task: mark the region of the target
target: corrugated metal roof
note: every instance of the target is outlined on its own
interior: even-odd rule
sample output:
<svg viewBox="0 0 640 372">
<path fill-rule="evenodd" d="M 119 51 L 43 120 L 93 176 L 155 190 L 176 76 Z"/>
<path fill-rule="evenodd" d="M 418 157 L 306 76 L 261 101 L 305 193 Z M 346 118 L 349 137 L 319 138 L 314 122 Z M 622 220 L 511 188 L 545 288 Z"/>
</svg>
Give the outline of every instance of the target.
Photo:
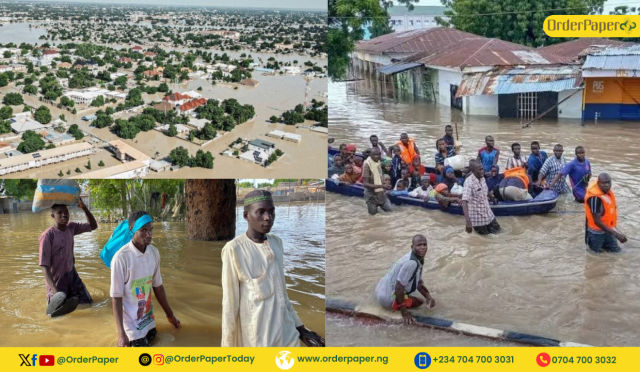
<svg viewBox="0 0 640 372">
<path fill-rule="evenodd" d="M 382 67 L 377 69 L 378 72 L 387 75 L 395 74 L 396 73 L 417 67 L 423 65 L 419 63 L 415 63 L 411 62 L 413 63 L 403 63 L 392 65 Z"/>
<path fill-rule="evenodd" d="M 598 56 L 588 55 L 583 67 L 584 70 L 640 70 L 640 53 L 636 54 L 630 55 L 596 55 Z"/>
<path fill-rule="evenodd" d="M 555 69 L 551 68 L 511 69 L 501 69 L 485 72 L 468 74 L 464 74 L 462 78 L 462 82 L 457 92 L 456 97 L 480 95 L 507 94 L 531 92 L 537 92 L 552 91 L 557 92 L 570 89 L 576 89 L 580 87 L 581 79 L 577 70 L 561 66 Z"/>
<path fill-rule="evenodd" d="M 448 45 L 435 51 L 433 50 L 416 54 L 404 59 L 405 62 L 418 62 L 428 66 L 435 66 L 455 68 L 463 68 L 469 66 L 499 66 L 553 64 L 564 63 L 563 59 L 549 53 L 539 52 L 532 48 L 509 42 L 497 39 L 479 38 L 477 39 L 470 39 Z"/>
<path fill-rule="evenodd" d="M 457 43 L 462 40 L 483 38 L 483 37 L 451 28 L 441 27 L 434 28 L 414 30 L 403 32 L 390 33 L 367 41 L 362 41 L 357 44 L 356 49 L 358 51 L 378 54 L 389 53 L 403 53 L 412 54 L 432 50 Z"/>
<path fill-rule="evenodd" d="M 550 53 L 557 56 L 567 58 L 571 60 L 576 59 L 576 57 L 593 47 L 605 47 L 614 46 L 633 45 L 633 43 L 619 41 L 602 38 L 579 38 L 565 42 L 544 47 L 541 47 L 536 50 Z"/>
<path fill-rule="evenodd" d="M 636 55 L 640 55 L 640 44 L 627 43 L 631 45 L 624 47 L 619 46 L 617 47 L 612 47 L 600 50 L 595 51 L 589 55 L 606 56 L 623 56 Z"/>
<path fill-rule="evenodd" d="M 406 6 L 402 5 L 396 5 L 388 8 L 387 11 L 390 16 L 407 16 L 438 15 L 442 16 L 446 10 L 449 10 L 449 8 L 442 6 L 414 6 L 413 10 L 410 11 Z"/>
</svg>

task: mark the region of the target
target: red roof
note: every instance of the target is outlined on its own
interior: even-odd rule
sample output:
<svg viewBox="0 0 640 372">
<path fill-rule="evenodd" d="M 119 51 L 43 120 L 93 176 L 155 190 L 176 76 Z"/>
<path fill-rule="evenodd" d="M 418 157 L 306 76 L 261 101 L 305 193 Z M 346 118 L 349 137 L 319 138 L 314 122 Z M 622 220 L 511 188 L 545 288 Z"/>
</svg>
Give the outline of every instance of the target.
<svg viewBox="0 0 640 372">
<path fill-rule="evenodd" d="M 462 40 L 482 38 L 481 36 L 450 28 L 440 27 L 435 28 L 415 30 L 405 32 L 391 33 L 366 41 L 362 41 L 357 44 L 356 49 L 360 51 L 380 54 L 385 53 L 411 53 L 411 54 L 458 43 Z"/>
<path fill-rule="evenodd" d="M 188 100 L 193 98 L 189 96 L 184 94 L 178 93 L 173 93 L 173 94 L 165 96 L 163 99 L 163 100 L 168 101 L 173 101 Z"/>
<path fill-rule="evenodd" d="M 140 46 L 136 46 L 131 49 L 133 50 L 142 50 L 144 49 Z"/>
<path fill-rule="evenodd" d="M 539 48 L 536 50 L 550 53 L 565 58 L 576 59 L 582 53 L 588 51 L 591 47 L 600 46 L 604 47 L 613 46 L 633 45 L 636 43 L 625 42 L 603 38 L 580 38 L 561 43 Z"/>
<path fill-rule="evenodd" d="M 143 72 L 143 75 L 149 76 L 153 76 L 162 75 L 162 72 L 160 72 L 152 70 L 148 70 Z"/>
<path fill-rule="evenodd" d="M 128 63 L 128 62 L 132 62 L 131 58 L 126 57 L 122 57 L 118 60 L 121 62 Z"/>
<path fill-rule="evenodd" d="M 59 54 L 59 52 L 54 50 L 48 50 L 44 52 L 43 51 L 43 55 L 50 55 Z"/>
<path fill-rule="evenodd" d="M 145 52 L 144 55 L 147 56 L 156 56 L 156 54 L 152 52 Z"/>
<path fill-rule="evenodd" d="M 497 39 L 478 37 L 443 46 L 430 49 L 413 55 L 402 61 L 409 62 L 415 62 L 430 66 L 461 68 L 472 66 L 530 65 L 537 65 L 560 64 L 565 63 L 566 59 L 544 51 Z"/>
<path fill-rule="evenodd" d="M 181 111 L 187 111 L 206 104 L 208 100 L 204 98 L 200 98 L 186 103 L 180 106 L 179 109 Z"/>
</svg>

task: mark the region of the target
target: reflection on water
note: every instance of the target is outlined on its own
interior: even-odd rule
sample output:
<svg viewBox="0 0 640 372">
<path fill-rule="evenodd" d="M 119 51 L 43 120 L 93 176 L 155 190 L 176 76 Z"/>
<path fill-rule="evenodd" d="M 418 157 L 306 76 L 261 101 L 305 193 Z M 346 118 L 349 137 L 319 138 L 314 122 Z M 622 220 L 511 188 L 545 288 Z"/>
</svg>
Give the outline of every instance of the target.
<svg viewBox="0 0 640 372">
<path fill-rule="evenodd" d="M 90 305 L 81 305 L 73 314 L 52 319 L 45 315 L 46 297 L 43 274 L 38 264 L 38 236 L 52 224 L 50 215 L 44 212 L 40 214 L 25 213 L 0 215 L 0 294 L 0 326 L 3 330 L 0 346 L 116 346 L 117 335 L 110 296 L 110 272 L 99 258 L 100 251 L 115 228 L 116 224 L 100 224 L 99 229 L 91 233 L 76 236 L 75 243 L 76 268 L 95 301 Z M 158 337 L 153 346 L 219 346 L 221 331 L 221 252 L 224 242 L 203 242 L 186 240 L 186 223 L 155 222 L 153 245 L 160 251 L 163 281 L 172 310 L 183 324 L 179 330 L 173 329 L 166 320 L 160 306 L 156 300 Z M 293 203 L 277 206 L 277 219 L 273 232 L 283 239 L 286 251 L 285 259 L 289 295 L 304 324 L 324 335 L 324 205 Z M 246 232 L 246 225 L 238 208 L 237 234 Z M 72 209 L 72 220 L 84 221 L 84 213 Z"/>
<path fill-rule="evenodd" d="M 425 262 L 424 281 L 438 303 L 434 310 L 419 309 L 420 313 L 467 323 L 530 333 L 588 344 L 608 346 L 639 346 L 640 336 L 636 320 L 640 305 L 640 243 L 636 240 L 623 245 L 623 254 L 588 254 L 584 242 L 584 208 L 567 197 L 561 198 L 554 213 L 546 215 L 498 219 L 504 230 L 501 235 L 486 237 L 465 234 L 463 217 L 407 206 L 397 207 L 393 213 L 368 216 L 363 199 L 328 194 L 327 199 L 327 279 L 327 297 L 347 299 L 371 305 L 375 303 L 373 292 L 376 284 L 393 262 L 409 250 L 411 237 L 420 232 L 429 238 L 429 249 Z M 504 166 L 512 142 L 520 141 L 527 156 L 530 141 L 536 140 L 550 153 L 554 143 L 564 143 L 567 160 L 572 160 L 575 146 L 584 145 L 595 175 L 606 170 L 611 175 L 619 206 L 619 229 L 633 237 L 640 226 L 640 189 L 636 182 L 640 174 L 637 163 L 640 134 L 637 123 L 588 123 L 585 128 L 575 121 L 537 123 L 530 129 L 521 129 L 518 121 L 488 117 L 470 117 L 451 112 L 448 108 L 424 102 L 404 102 L 382 97 L 368 82 L 330 84 L 330 136 L 336 138 L 336 143 L 356 143 L 360 149 L 365 147 L 371 134 L 378 134 L 382 143 L 391 144 L 405 131 L 416 139 L 426 165 L 434 165 L 435 139 L 444 135 L 444 125 L 457 122 L 465 156 L 472 157 L 483 144 L 484 137 L 491 133 L 502 152 L 500 165 Z M 376 335 L 393 343 L 392 333 L 381 330 Z M 355 339 L 364 342 L 370 337 L 366 335 Z"/>
</svg>

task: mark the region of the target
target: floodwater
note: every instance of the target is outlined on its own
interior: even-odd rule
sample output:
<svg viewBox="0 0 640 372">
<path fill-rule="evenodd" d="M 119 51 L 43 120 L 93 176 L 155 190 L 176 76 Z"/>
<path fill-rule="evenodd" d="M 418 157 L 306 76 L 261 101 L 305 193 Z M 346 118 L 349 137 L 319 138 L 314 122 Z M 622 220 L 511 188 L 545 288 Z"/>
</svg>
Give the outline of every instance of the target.
<svg viewBox="0 0 640 372">
<path fill-rule="evenodd" d="M 328 314 L 326 320 L 326 334 L 327 346 L 358 347 L 381 347 L 398 346 L 415 347 L 490 347 L 494 346 L 505 347 L 514 347 L 523 346 L 523 344 L 493 340 L 479 337 L 472 337 L 425 327 L 407 327 L 399 324 L 395 325 L 378 325 L 365 320 L 346 318 L 332 314 Z"/>
<path fill-rule="evenodd" d="M 45 315 L 46 299 L 43 274 L 38 264 L 38 236 L 53 223 L 47 213 L 36 214 L 26 213 L 0 215 L 0 266 L 0 310 L 2 314 L 0 325 L 4 331 L 0 346 L 117 346 L 117 335 L 109 293 L 110 285 L 110 272 L 99 258 L 99 252 L 115 228 L 116 224 L 100 224 L 97 231 L 76 236 L 75 243 L 76 268 L 95 301 L 90 305 L 80 305 L 76 311 L 66 316 L 52 319 Z M 186 224 L 182 222 L 155 222 L 153 245 L 160 251 L 163 281 L 171 307 L 183 325 L 179 330 L 173 329 L 167 321 L 159 304 L 155 300 L 158 334 L 153 346 L 219 346 L 221 335 L 221 252 L 224 242 L 209 242 L 189 241 L 186 237 Z M 324 204 L 291 203 L 277 205 L 278 218 L 272 231 L 285 241 L 288 292 L 296 310 L 307 327 L 324 335 Z M 237 235 L 246 231 L 246 224 L 239 213 L 237 228 Z M 81 211 L 73 209 L 72 220 L 84 221 L 85 217 Z"/>
<path fill-rule="evenodd" d="M 236 126 L 232 131 L 202 147 L 184 140 L 169 137 L 159 131 L 140 132 L 134 140 L 124 140 L 152 158 L 158 151 L 162 157 L 167 157 L 172 149 L 182 146 L 188 149 L 191 155 L 195 155 L 198 149 L 211 152 L 215 156 L 214 169 L 206 170 L 199 168 L 184 168 L 176 172 L 151 173 L 149 177 L 162 178 L 288 178 L 294 171 L 297 178 L 321 178 L 326 174 L 326 163 L 324 157 L 327 135 L 307 129 L 283 124 L 273 124 L 268 121 L 272 115 L 280 116 L 283 111 L 292 109 L 305 100 L 305 80 L 299 75 L 272 76 L 255 73 L 253 78 L 260 82 L 257 87 L 239 86 L 237 90 L 230 84 L 212 86 L 210 80 L 198 79 L 178 85 L 173 84 L 169 87 L 174 91 L 184 92 L 202 87 L 201 93 L 204 97 L 222 100 L 235 97 L 241 104 L 251 104 L 255 108 L 256 116 L 253 120 Z M 238 137 L 254 139 L 260 138 L 273 143 L 286 154 L 267 168 L 235 158 L 219 155 Z M 88 122 L 81 120 L 82 116 L 97 112 L 97 108 L 81 110 L 74 116 L 68 111 L 49 106 L 54 119 L 63 113 L 69 124 L 78 124 L 82 130 L 106 141 L 118 139 L 108 128 L 99 129 L 89 126 Z M 6 178 L 43 177 L 56 177 L 61 168 L 59 163 L 30 171 L 8 174 Z M 309 101 L 314 98 L 326 102 L 327 78 L 312 80 L 309 89 Z M 303 140 L 299 143 L 267 137 L 267 133 L 275 129 L 301 135 Z M 83 158 L 78 162 L 85 165 L 90 158 L 93 165 L 104 159 L 104 154 L 100 154 Z M 25 103 L 38 107 L 43 104 L 33 97 L 24 94 Z M 157 94 L 153 96 L 143 95 L 147 103 L 161 100 L 163 94 Z M 3 94 L 13 91 L 11 85 L 0 89 Z M 13 112 L 22 112 L 22 106 L 16 106 Z M 72 173 L 77 165 L 71 165 Z M 67 164 L 63 163 L 62 168 L 67 169 Z M 304 124 L 313 124 L 309 120 Z"/>
<path fill-rule="evenodd" d="M 36 28 L 30 28 L 28 23 L 5 23 L 0 29 L 0 39 L 2 44 L 10 43 L 14 43 L 19 46 L 21 43 L 36 44 L 40 45 L 48 41 L 39 39 L 40 36 L 48 34 L 45 29 L 40 27 Z M 37 24 L 32 22 L 31 24 Z"/>
<path fill-rule="evenodd" d="M 431 310 L 420 308 L 418 313 L 477 325 L 522 332 L 598 346 L 640 346 L 640 329 L 637 325 L 637 315 L 640 310 L 640 237 L 636 233 L 640 225 L 640 189 L 635 181 L 640 175 L 637 163 L 640 134 L 637 123 L 610 122 L 588 123 L 583 128 L 578 121 L 542 122 L 524 130 L 516 120 L 462 115 L 446 107 L 424 102 L 401 101 L 382 96 L 370 82 L 329 84 L 330 136 L 336 138 L 336 143 L 356 143 L 360 151 L 367 146 L 370 134 L 378 134 L 382 142 L 389 145 L 397 141 L 400 133 L 406 132 L 417 140 L 424 164 L 434 166 L 435 140 L 444 134 L 444 126 L 457 121 L 464 156 L 473 158 L 488 134 L 494 135 L 496 146 L 503 151 L 499 164 L 504 167 L 512 142 L 520 141 L 527 156 L 530 141 L 537 140 L 550 155 L 554 143 L 563 143 L 567 160 L 572 160 L 575 146 L 584 145 L 595 175 L 605 171 L 611 175 L 619 206 L 619 229 L 634 239 L 623 245 L 623 253 L 598 255 L 587 252 L 584 242 L 584 208 L 567 196 L 562 197 L 554 211 L 547 215 L 497 218 L 504 231 L 500 235 L 487 237 L 465 233 L 464 217 L 407 206 L 396 207 L 393 212 L 369 216 L 363 200 L 329 193 L 327 197 L 327 297 L 345 299 L 367 305 L 375 305 L 374 288 L 378 281 L 395 261 L 409 250 L 413 234 L 426 234 L 429 244 L 423 279 L 438 304 Z M 390 330 L 378 330 L 374 335 L 390 345 L 397 339 Z M 352 328 L 331 326 L 338 340 L 346 340 Z M 350 342 L 366 344 L 372 335 L 367 333 L 348 338 Z M 416 344 L 428 341 L 428 336 L 414 338 Z"/>
</svg>

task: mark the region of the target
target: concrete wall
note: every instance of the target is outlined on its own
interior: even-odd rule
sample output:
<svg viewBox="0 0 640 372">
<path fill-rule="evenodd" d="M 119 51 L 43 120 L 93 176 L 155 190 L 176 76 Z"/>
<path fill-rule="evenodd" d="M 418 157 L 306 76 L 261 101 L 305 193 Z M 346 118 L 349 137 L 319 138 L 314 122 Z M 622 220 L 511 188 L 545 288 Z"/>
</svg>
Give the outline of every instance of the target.
<svg viewBox="0 0 640 372">
<path fill-rule="evenodd" d="M 5 213 L 14 213 L 13 206 L 14 202 L 18 207 L 18 212 L 32 211 L 32 201 L 20 202 L 16 199 L 10 198 L 0 198 L 0 205 Z"/>
<path fill-rule="evenodd" d="M 462 77 L 461 73 L 457 72 L 450 71 L 444 70 L 438 70 L 437 77 L 437 84 L 438 88 L 437 97 L 438 97 L 437 102 L 440 104 L 450 107 L 451 105 L 450 89 L 450 85 L 456 85 L 460 86 Z"/>
<path fill-rule="evenodd" d="M 558 106 L 558 117 L 563 118 L 580 119 L 582 116 L 583 92 L 578 92 L 573 96 L 569 99 Z M 575 90 L 567 90 L 559 92 L 558 97 L 558 101 L 561 101 L 575 92 Z"/>
<path fill-rule="evenodd" d="M 479 95 L 477 96 L 469 96 L 463 98 L 463 110 L 466 114 L 473 115 L 487 115 L 498 116 L 498 95 Z"/>
</svg>

